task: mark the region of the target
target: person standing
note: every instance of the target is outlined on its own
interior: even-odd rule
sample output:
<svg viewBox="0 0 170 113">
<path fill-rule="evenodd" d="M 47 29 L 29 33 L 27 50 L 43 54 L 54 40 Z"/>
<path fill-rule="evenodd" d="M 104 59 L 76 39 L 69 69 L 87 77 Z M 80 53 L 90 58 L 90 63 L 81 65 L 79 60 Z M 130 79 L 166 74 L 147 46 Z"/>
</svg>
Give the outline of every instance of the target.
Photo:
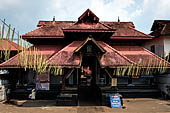
<svg viewBox="0 0 170 113">
<path fill-rule="evenodd" d="M 31 99 L 34 100 L 36 99 L 36 91 L 34 87 L 32 90 L 31 96 L 32 94 Z"/>
<path fill-rule="evenodd" d="M 86 72 L 87 80 L 87 86 L 90 86 L 91 85 L 92 77 L 92 70 L 91 72 L 89 65 L 88 67 L 84 69 L 85 74 Z"/>
</svg>

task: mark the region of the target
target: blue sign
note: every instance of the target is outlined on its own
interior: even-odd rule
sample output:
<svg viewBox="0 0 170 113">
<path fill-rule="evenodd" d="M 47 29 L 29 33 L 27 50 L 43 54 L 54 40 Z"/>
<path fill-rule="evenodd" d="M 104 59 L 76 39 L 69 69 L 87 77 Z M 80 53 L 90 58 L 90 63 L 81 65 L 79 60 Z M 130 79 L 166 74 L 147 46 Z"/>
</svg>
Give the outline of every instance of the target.
<svg viewBox="0 0 170 113">
<path fill-rule="evenodd" d="M 114 108 L 122 108 L 121 99 L 120 100 L 121 95 L 117 94 L 111 94 L 109 95 L 110 97 L 111 107 Z"/>
</svg>

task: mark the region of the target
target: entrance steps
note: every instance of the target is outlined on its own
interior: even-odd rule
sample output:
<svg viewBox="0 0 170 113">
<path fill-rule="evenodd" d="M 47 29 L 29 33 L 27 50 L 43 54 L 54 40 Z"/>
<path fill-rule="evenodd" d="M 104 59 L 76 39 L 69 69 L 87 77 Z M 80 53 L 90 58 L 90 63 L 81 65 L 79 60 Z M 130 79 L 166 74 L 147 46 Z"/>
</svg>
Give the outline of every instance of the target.
<svg viewBox="0 0 170 113">
<path fill-rule="evenodd" d="M 40 90 L 36 91 L 36 100 L 53 100 L 57 98 L 57 95 L 64 94 L 76 94 L 78 93 L 77 88 L 78 87 L 66 87 L 63 89 L 59 87 L 57 88 L 53 88 L 52 90 L 52 88 L 49 90 Z M 29 94 L 31 94 L 31 90 L 27 90 L 27 88 L 18 88 L 20 89 L 16 89 L 11 92 L 11 98 L 13 99 L 28 100 Z"/>
</svg>

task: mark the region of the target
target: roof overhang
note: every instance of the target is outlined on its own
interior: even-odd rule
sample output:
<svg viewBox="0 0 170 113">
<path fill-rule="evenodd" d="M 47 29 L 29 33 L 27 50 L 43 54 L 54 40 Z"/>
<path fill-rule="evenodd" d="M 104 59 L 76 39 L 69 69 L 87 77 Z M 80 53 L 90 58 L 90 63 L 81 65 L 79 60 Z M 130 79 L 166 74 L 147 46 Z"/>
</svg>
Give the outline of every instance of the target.
<svg viewBox="0 0 170 113">
<path fill-rule="evenodd" d="M 114 33 L 116 31 L 114 30 L 104 30 L 94 29 L 96 30 L 92 29 L 63 29 L 63 32 L 107 32 Z"/>
<path fill-rule="evenodd" d="M 147 39 L 145 40 L 152 39 L 154 38 L 152 37 L 140 37 L 128 36 L 123 36 L 119 37 L 115 36 L 116 37 L 113 36 L 109 38 L 112 39 L 145 39 L 143 40 Z"/>
<path fill-rule="evenodd" d="M 64 38 L 64 36 L 22 36 L 23 39 L 60 39 Z"/>
</svg>

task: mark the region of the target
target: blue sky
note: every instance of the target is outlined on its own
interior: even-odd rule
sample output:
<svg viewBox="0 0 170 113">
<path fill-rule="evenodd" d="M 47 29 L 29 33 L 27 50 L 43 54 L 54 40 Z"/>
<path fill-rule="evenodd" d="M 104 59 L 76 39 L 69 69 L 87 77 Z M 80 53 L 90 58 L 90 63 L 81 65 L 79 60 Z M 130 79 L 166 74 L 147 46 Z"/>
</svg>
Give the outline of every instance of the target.
<svg viewBox="0 0 170 113">
<path fill-rule="evenodd" d="M 22 34 L 30 31 L 37 28 L 36 27 L 36 26 L 39 20 L 52 20 L 53 16 L 55 16 L 57 21 L 58 20 L 63 20 L 67 21 L 71 20 L 72 21 L 76 21 L 81 14 L 88 8 L 90 8 L 100 19 L 100 21 L 117 21 L 118 15 L 120 19 L 120 21 L 131 21 L 135 24 L 136 28 L 137 29 L 145 33 L 150 33 L 150 30 L 154 20 L 162 19 L 166 20 L 170 19 L 170 0 L 0 0 L 0 19 L 6 19 L 7 24 L 12 24 L 12 27 L 14 27 Z"/>
</svg>

